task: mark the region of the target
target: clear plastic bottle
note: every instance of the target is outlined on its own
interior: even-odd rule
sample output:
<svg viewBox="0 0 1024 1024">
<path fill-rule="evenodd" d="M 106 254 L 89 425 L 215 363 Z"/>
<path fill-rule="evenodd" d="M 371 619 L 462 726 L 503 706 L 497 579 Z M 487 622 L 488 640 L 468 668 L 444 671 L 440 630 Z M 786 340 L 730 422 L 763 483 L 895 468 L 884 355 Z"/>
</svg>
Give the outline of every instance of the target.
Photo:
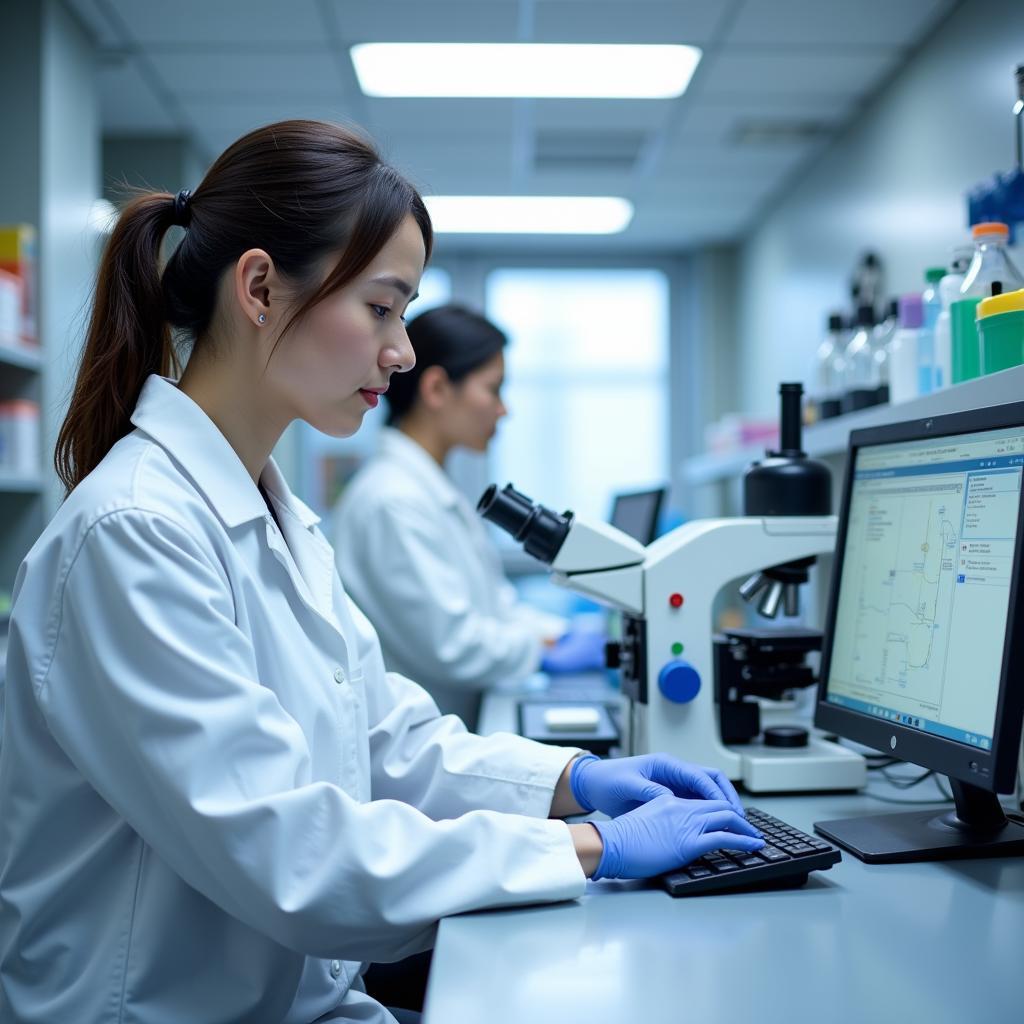
<svg viewBox="0 0 1024 1024">
<path fill-rule="evenodd" d="M 877 388 L 876 404 L 886 404 L 890 399 L 889 389 L 890 385 L 890 343 L 899 327 L 899 300 L 891 299 L 886 307 L 885 317 L 873 328 L 871 342 Z"/>
<path fill-rule="evenodd" d="M 894 404 L 910 400 L 918 395 L 921 381 L 919 351 L 924 319 L 922 295 L 910 294 L 899 299 L 899 326 L 890 343 L 890 376 L 891 400 Z"/>
<path fill-rule="evenodd" d="M 998 281 L 1004 292 L 1024 288 L 1024 278 L 1009 258 L 1007 251 L 1009 229 L 1007 225 L 997 222 L 988 222 L 975 225 L 971 231 L 976 249 L 960 290 L 959 298 L 987 297 L 992 294 L 992 284 Z"/>
<path fill-rule="evenodd" d="M 846 342 L 846 335 L 843 317 L 838 314 L 831 314 L 828 319 L 827 332 L 816 350 L 812 383 L 810 391 L 812 400 L 817 411 L 817 420 L 833 418 L 841 414 L 841 402 L 845 384 L 843 372 L 844 363 L 842 357 Z"/>
<path fill-rule="evenodd" d="M 940 309 L 934 329 L 934 389 L 938 390 L 949 386 L 952 382 L 952 352 L 950 307 L 960 296 L 960 290 L 974 254 L 974 246 L 956 246 L 952 251 L 950 270 L 940 281 L 938 287 L 938 295 L 940 302 Z"/>
<path fill-rule="evenodd" d="M 853 332 L 844 352 L 845 372 L 845 390 L 842 402 L 842 411 L 846 413 L 878 404 L 880 381 L 872 340 L 875 323 L 874 307 L 870 305 L 858 306 Z"/>
<path fill-rule="evenodd" d="M 916 387 L 917 393 L 923 395 L 931 393 L 936 387 L 937 372 L 935 350 L 935 326 L 942 307 L 937 286 L 946 273 L 945 267 L 930 267 L 925 272 L 926 289 L 921 296 L 922 318 L 917 338 L 917 355 L 918 381 Z"/>
</svg>

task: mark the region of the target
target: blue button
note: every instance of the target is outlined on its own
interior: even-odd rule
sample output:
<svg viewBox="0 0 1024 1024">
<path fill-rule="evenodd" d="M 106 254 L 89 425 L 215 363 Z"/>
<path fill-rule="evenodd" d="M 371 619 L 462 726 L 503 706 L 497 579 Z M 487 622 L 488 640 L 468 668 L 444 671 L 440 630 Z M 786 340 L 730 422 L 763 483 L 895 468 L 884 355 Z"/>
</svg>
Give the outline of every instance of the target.
<svg viewBox="0 0 1024 1024">
<path fill-rule="evenodd" d="M 675 659 L 666 663 L 659 672 L 658 681 L 659 689 L 666 699 L 676 703 L 686 703 L 691 701 L 698 695 L 701 685 L 701 680 L 698 671 L 689 663 L 680 659 Z"/>
</svg>

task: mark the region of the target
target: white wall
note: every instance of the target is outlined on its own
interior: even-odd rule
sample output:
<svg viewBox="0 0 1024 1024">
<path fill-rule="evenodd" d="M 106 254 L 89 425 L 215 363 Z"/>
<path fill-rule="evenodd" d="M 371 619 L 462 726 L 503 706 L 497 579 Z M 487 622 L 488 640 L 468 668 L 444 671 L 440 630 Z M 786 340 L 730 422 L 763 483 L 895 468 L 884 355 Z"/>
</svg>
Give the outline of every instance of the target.
<svg viewBox="0 0 1024 1024">
<path fill-rule="evenodd" d="M 949 248 L 967 237 L 965 192 L 996 171 L 1010 170 L 1014 158 L 1011 107 L 1015 98 L 1014 68 L 1024 61 L 1024 2 L 1020 0 L 965 0 L 835 143 L 771 205 L 741 250 L 738 282 L 740 374 L 736 398 L 741 409 L 760 414 L 774 413 L 778 380 L 805 378 L 828 311 L 848 308 L 848 280 L 855 261 L 867 248 L 877 250 L 885 261 L 889 295 L 920 289 L 925 266 L 947 263 Z"/>
</svg>

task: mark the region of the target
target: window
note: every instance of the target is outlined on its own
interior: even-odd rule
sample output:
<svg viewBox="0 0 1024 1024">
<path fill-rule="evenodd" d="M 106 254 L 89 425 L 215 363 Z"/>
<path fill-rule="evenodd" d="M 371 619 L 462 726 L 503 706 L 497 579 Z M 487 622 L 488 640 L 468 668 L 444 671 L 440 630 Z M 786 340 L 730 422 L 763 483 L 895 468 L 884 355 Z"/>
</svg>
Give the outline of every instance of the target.
<svg viewBox="0 0 1024 1024">
<path fill-rule="evenodd" d="M 560 511 L 568 508 L 592 518 L 607 519 L 613 493 L 663 483 L 668 477 L 668 283 L 663 272 L 649 269 L 590 270 L 500 269 L 489 274 L 486 292 L 487 315 L 508 332 L 506 401 L 511 413 L 499 428 L 492 459 L 493 478 L 501 485 L 509 481 L 529 496 Z"/>
</svg>

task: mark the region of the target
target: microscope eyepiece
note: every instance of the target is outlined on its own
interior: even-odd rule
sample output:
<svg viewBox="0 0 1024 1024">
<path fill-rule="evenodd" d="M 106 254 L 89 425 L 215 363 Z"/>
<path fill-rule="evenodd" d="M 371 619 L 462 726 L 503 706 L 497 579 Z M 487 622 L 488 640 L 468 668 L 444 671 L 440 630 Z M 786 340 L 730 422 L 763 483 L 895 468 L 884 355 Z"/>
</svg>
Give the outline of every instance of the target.
<svg viewBox="0 0 1024 1024">
<path fill-rule="evenodd" d="M 542 562 L 549 564 L 555 559 L 572 525 L 573 513 L 567 512 L 561 515 L 539 504 L 517 491 L 509 484 L 499 491 L 495 483 L 487 488 L 477 505 L 477 510 L 482 516 L 510 534 L 515 539 L 521 542 L 525 551 Z"/>
</svg>

